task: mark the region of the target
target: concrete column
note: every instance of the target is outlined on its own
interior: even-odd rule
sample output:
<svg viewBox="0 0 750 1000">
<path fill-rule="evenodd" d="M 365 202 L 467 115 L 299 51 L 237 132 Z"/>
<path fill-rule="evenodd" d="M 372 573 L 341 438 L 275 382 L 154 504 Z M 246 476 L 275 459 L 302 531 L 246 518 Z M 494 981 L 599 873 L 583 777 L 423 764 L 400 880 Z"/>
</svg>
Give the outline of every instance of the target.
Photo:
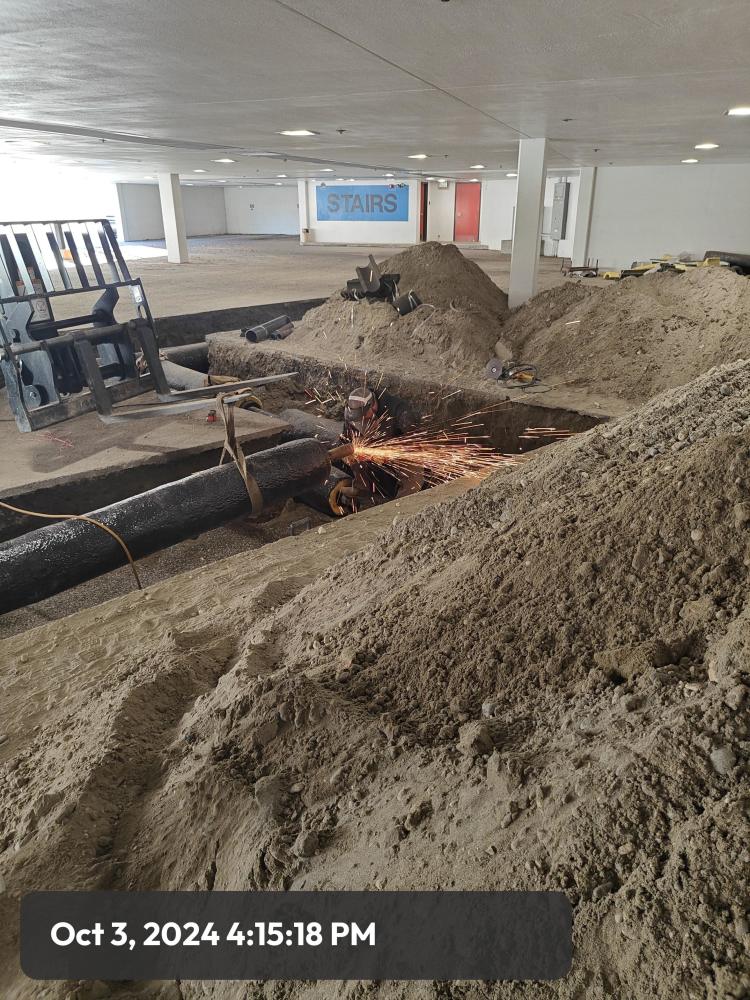
<svg viewBox="0 0 750 1000">
<path fill-rule="evenodd" d="M 596 167 L 583 167 L 580 171 L 579 187 L 572 255 L 572 265 L 577 266 L 585 266 L 587 257 L 596 179 Z"/>
<path fill-rule="evenodd" d="M 310 223 L 309 200 L 309 182 L 305 179 L 298 179 L 298 202 L 300 233 L 300 244 L 310 242 L 310 235 L 304 231 L 309 229 Z"/>
<path fill-rule="evenodd" d="M 162 215 L 167 251 L 168 261 L 172 263 L 184 263 L 188 261 L 188 251 L 184 216 L 180 186 L 179 175 L 172 173 L 158 173 L 158 180 Z"/>
<path fill-rule="evenodd" d="M 540 249 L 546 176 L 546 138 L 522 139 L 519 144 L 519 157 L 516 210 L 512 252 L 509 291 L 509 306 L 514 309 L 535 295 Z"/>
</svg>

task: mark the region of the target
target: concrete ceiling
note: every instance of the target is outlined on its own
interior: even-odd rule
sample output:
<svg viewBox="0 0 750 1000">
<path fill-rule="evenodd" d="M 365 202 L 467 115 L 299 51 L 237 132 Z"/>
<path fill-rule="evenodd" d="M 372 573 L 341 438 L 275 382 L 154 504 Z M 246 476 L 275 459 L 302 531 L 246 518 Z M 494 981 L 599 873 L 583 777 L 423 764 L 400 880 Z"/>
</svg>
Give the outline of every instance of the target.
<svg viewBox="0 0 750 1000">
<path fill-rule="evenodd" d="M 518 139 L 545 135 L 551 143 L 550 166 L 562 169 L 595 164 L 673 164 L 692 155 L 707 163 L 750 162 L 750 118 L 728 118 L 727 107 L 750 104 L 750 2 L 743 0 L 431 0 L 224 0 L 218 5 L 199 0 L 46 0 L 44 15 L 23 0 L 6 0 L 3 11 L 4 44 L 0 70 L 4 115 L 0 122 L 1 151 L 20 157 L 41 155 L 106 170 L 116 177 L 138 179 L 168 168 L 194 181 L 275 179 L 277 175 L 346 178 L 415 171 L 436 176 L 502 176 L 516 167 Z M 305 127 L 320 134 L 305 138 L 283 137 L 278 131 Z M 694 152 L 696 142 L 719 142 L 717 151 Z M 408 153 L 429 153 L 427 161 L 410 160 Z M 229 165 L 211 162 L 223 156 L 237 161 Z"/>
</svg>

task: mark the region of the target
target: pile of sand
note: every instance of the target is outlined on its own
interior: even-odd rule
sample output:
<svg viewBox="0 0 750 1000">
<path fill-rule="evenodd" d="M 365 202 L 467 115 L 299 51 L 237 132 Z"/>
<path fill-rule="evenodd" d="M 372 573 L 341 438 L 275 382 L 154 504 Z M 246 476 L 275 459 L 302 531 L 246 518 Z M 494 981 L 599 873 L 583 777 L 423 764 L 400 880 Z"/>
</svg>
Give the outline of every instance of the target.
<svg viewBox="0 0 750 1000">
<path fill-rule="evenodd" d="M 335 989 L 344 998 L 626 998 L 630 1000 L 740 1000 L 748 991 L 748 684 L 750 680 L 750 363 L 737 363 L 708 373 L 622 418 L 543 451 L 450 504 L 395 523 L 377 543 L 334 566 L 310 586 L 285 575 L 275 587 L 237 593 L 230 585 L 232 560 L 211 602 L 200 601 L 186 577 L 173 582 L 182 604 L 155 617 L 146 600 L 129 651 L 108 663 L 108 676 L 83 703 L 43 726 L 0 772 L 0 871 L 13 893 L 38 887 L 145 889 L 433 888 L 564 889 L 575 906 L 575 959 L 570 977 L 553 984 L 462 984 L 436 991 L 431 984 L 343 984 Z M 104 606 L 101 636 L 87 636 L 86 654 L 60 649 L 70 670 L 91 670 L 105 649 L 116 606 Z M 239 999 L 250 994 L 242 983 L 181 983 L 175 997 Z M 331 984 L 275 983 L 251 993 L 276 1000 L 331 996 Z M 13 967 L 12 903 L 0 896 L 5 925 L 2 966 Z M 17 978 L 8 995 L 33 997 L 36 986 Z"/>
<path fill-rule="evenodd" d="M 284 350 L 338 360 L 365 367 L 394 367 L 400 371 L 412 367 L 417 371 L 425 364 L 436 370 L 479 370 L 492 355 L 502 320 L 507 312 L 507 297 L 478 265 L 464 257 L 455 246 L 431 242 L 412 247 L 379 264 L 382 273 L 397 273 L 401 275 L 399 286 L 401 292 L 415 291 L 424 304 L 406 316 L 400 318 L 390 303 L 375 301 L 350 302 L 342 299 L 338 291 L 323 305 L 307 313 L 283 345 Z"/>
<path fill-rule="evenodd" d="M 495 352 L 504 358 L 509 346 L 516 357 L 538 365 L 545 380 L 636 403 L 651 398 L 663 389 L 683 384 L 713 366 L 750 356 L 750 280 L 726 269 L 700 268 L 683 273 L 665 272 L 630 278 L 601 287 L 572 282 L 541 293 L 507 317 Z"/>
</svg>

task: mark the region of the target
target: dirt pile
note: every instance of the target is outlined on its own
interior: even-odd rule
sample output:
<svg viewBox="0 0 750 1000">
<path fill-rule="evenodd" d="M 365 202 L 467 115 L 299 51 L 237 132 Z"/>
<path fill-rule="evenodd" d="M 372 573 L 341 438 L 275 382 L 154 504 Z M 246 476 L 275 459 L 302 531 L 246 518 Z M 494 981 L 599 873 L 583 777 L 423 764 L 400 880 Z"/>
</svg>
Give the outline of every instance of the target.
<svg viewBox="0 0 750 1000">
<path fill-rule="evenodd" d="M 750 281 L 726 269 L 700 268 L 683 273 L 669 272 L 627 278 L 603 287 L 586 286 L 583 282 L 569 283 L 541 293 L 509 316 L 501 331 L 496 353 L 504 358 L 509 346 L 516 357 L 539 365 L 543 378 L 554 385 L 567 385 L 636 403 L 649 399 L 664 389 L 683 384 L 714 366 L 750 356 Z"/>
<path fill-rule="evenodd" d="M 750 680 L 750 362 L 715 369 L 622 418 L 549 449 L 445 506 L 394 523 L 377 543 L 333 566 L 308 587 L 300 569 L 269 587 L 237 593 L 231 562 L 212 602 L 201 602 L 184 577 L 173 584 L 188 608 L 156 618 L 145 600 L 132 642 L 85 704 L 59 711 L 3 769 L 0 779 L 0 871 L 12 892 L 44 885 L 71 888 L 471 888 L 564 889 L 575 905 L 575 960 L 570 977 L 554 984 L 459 984 L 436 991 L 431 984 L 347 984 L 336 988 L 341 997 L 588 998 L 739 1000 L 748 992 L 748 684 Z M 258 998 L 329 997 L 331 984 L 275 984 L 255 989 Z M 249 994 L 241 983 L 181 984 L 179 997 L 238 999 Z M 0 898 L 6 930 L 2 965 L 10 967 L 12 903 Z M 6 991 L 10 997 L 34 996 L 34 986 L 18 978 Z M 93 632 L 84 667 L 103 654 L 103 638 Z"/>
<path fill-rule="evenodd" d="M 397 370 L 427 364 L 438 370 L 479 370 L 492 355 L 501 322 L 507 311 L 507 297 L 477 265 L 463 256 L 456 246 L 431 242 L 410 248 L 379 264 L 382 273 L 397 273 L 401 275 L 399 286 L 401 292 L 415 291 L 424 304 L 406 316 L 400 317 L 389 303 L 374 301 L 351 302 L 342 299 L 338 291 L 323 305 L 309 312 L 283 345 L 285 350 L 342 360 L 350 364 L 380 366 L 395 365 Z"/>
</svg>

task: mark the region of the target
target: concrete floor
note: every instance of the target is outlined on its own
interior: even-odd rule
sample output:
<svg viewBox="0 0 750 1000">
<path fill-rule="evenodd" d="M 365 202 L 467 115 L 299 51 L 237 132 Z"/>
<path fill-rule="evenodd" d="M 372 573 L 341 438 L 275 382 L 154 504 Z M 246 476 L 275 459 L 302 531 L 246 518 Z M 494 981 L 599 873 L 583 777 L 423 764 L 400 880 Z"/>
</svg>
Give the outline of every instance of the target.
<svg viewBox="0 0 750 1000">
<path fill-rule="evenodd" d="M 38 487 L 58 488 L 102 474 L 116 475 L 127 469 L 168 463 L 207 452 L 215 453 L 222 447 L 225 437 L 223 421 L 206 422 L 209 408 L 167 417 L 160 415 L 143 419 L 105 424 L 92 412 L 33 433 L 20 433 L 17 429 L 4 391 L 0 395 L 0 421 L 3 431 L 3 462 L 0 468 L 0 497 L 21 496 Z M 275 416 L 253 410 L 237 410 L 235 416 L 237 439 L 249 453 L 277 444 L 288 425 Z M 155 393 L 147 393 L 121 403 L 117 411 L 125 414 L 130 407 L 138 409 L 156 403 Z"/>
<path fill-rule="evenodd" d="M 380 260 L 402 250 L 403 246 L 376 246 L 300 245 L 297 237 L 218 236 L 189 239 L 190 262 L 182 265 L 169 264 L 165 257 L 154 257 L 154 250 L 164 246 L 163 240 L 141 244 L 126 244 L 132 274 L 142 277 L 152 311 L 156 317 L 271 302 L 327 296 L 354 274 L 355 265 L 366 262 L 369 252 Z M 502 289 L 507 292 L 510 268 L 510 255 L 485 249 L 462 247 L 462 252 L 481 266 Z M 539 272 L 539 291 L 564 282 L 559 258 L 541 258 Z M 139 246 L 148 257 L 138 258 Z"/>
</svg>

